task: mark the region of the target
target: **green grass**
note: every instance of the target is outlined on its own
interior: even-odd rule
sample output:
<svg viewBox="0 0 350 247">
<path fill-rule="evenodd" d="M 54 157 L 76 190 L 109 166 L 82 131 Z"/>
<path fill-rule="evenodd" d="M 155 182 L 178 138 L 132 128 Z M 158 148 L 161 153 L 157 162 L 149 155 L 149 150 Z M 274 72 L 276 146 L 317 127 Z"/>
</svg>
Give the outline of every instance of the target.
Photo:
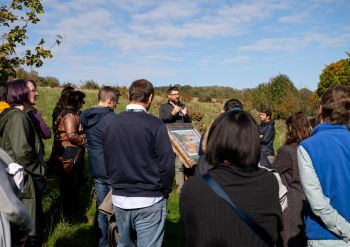
<svg viewBox="0 0 350 247">
<path fill-rule="evenodd" d="M 59 191 L 57 178 L 51 174 L 48 178 L 48 185 L 43 200 L 43 205 L 46 218 L 46 229 L 44 239 L 44 247 L 62 247 L 77 246 L 92 247 L 96 246 L 96 232 L 94 224 L 95 210 L 95 200 L 92 188 L 92 182 L 88 174 L 88 165 L 86 156 L 85 163 L 85 182 L 80 192 L 81 196 L 80 201 L 80 209 L 74 221 L 69 222 L 63 218 L 58 207 Z M 179 205 L 179 195 L 173 190 L 168 200 L 168 211 L 163 246 L 171 247 L 184 246 L 184 233 L 181 228 L 180 224 Z M 51 114 L 53 109 L 60 95 L 61 89 L 57 88 L 39 88 L 39 95 L 37 107 L 41 114 L 50 128 L 52 123 Z M 210 103 L 188 102 L 187 105 L 189 110 L 193 109 L 204 114 L 202 120 L 193 124 L 199 129 L 205 129 L 219 113 L 222 107 L 222 103 Z M 275 125 L 276 129 L 276 136 L 274 146 L 276 151 L 284 143 L 284 131 L 285 133 L 284 121 L 277 120 Z M 97 100 L 97 91 L 93 90 L 83 90 L 86 94 L 84 109 L 93 106 Z M 164 98 L 156 96 L 149 112 L 158 117 L 159 105 L 167 101 Z M 48 159 L 51 153 L 53 138 L 44 141 L 46 153 L 44 158 Z M 115 111 L 117 113 L 124 111 L 128 99 L 123 95 Z M 256 112 L 251 112 L 253 116 L 257 117 Z"/>
</svg>

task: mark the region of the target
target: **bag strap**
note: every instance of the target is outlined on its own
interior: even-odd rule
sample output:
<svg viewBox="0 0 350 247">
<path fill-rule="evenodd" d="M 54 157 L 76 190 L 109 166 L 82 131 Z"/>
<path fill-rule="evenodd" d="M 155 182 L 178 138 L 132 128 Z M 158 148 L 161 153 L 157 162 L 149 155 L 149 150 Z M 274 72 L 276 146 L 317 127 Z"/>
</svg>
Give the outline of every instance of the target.
<svg viewBox="0 0 350 247">
<path fill-rule="evenodd" d="M 253 220 L 235 204 L 221 187 L 208 173 L 202 176 L 202 177 L 216 194 L 223 199 L 226 203 L 230 205 L 238 215 L 242 221 L 244 221 L 261 239 L 267 244 L 271 246 L 273 243 L 270 237 L 263 228 L 256 224 L 254 220 Z"/>
</svg>

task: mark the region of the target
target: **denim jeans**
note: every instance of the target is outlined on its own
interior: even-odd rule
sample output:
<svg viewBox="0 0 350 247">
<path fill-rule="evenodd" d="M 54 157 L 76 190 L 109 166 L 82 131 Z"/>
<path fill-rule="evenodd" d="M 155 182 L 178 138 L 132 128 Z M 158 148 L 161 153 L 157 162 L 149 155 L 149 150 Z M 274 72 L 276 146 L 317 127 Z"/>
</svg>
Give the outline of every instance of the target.
<svg viewBox="0 0 350 247">
<path fill-rule="evenodd" d="M 108 220 L 106 215 L 100 212 L 99 212 L 98 208 L 102 203 L 106 195 L 107 195 L 111 188 L 111 186 L 108 179 L 99 179 L 95 178 L 94 181 L 95 185 L 96 197 L 97 219 L 98 231 L 98 247 L 107 247 L 108 245 L 108 231 L 109 233 L 108 224 Z"/>
<path fill-rule="evenodd" d="M 119 232 L 120 236 L 117 247 L 129 247 L 136 246 L 136 242 L 138 247 L 161 247 L 163 240 L 166 215 L 166 199 L 164 199 L 159 202 L 151 206 L 145 208 L 135 209 L 131 209 L 129 210 L 118 208 L 114 206 L 116 213 L 116 219 Z"/>
</svg>

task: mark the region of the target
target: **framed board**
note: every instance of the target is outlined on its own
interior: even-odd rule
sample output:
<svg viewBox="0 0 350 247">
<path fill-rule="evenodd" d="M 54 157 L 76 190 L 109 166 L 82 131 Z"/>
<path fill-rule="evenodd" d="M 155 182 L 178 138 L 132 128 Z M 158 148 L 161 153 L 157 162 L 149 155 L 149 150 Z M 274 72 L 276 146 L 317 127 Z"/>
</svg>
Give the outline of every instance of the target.
<svg viewBox="0 0 350 247">
<path fill-rule="evenodd" d="M 198 154 L 201 135 L 200 134 L 191 123 L 173 123 L 171 124 L 166 124 L 173 149 L 176 154 L 180 159 L 185 166 L 185 167 L 190 168 L 196 164 L 198 160 L 199 156 Z"/>
</svg>

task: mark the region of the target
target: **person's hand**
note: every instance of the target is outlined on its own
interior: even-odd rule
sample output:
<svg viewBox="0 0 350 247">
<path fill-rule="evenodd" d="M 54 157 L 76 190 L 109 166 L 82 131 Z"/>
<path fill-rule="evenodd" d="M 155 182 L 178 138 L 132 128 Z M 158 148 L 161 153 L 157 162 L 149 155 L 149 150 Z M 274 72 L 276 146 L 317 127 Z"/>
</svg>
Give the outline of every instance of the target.
<svg viewBox="0 0 350 247">
<path fill-rule="evenodd" d="M 184 109 L 181 109 L 183 116 L 186 116 L 188 113 L 188 111 L 186 107 L 182 108 Z"/>
<path fill-rule="evenodd" d="M 174 107 L 172 111 L 171 110 L 171 115 L 175 116 L 177 114 L 181 111 L 181 108 L 177 105 L 172 102 L 169 103 Z"/>
</svg>

